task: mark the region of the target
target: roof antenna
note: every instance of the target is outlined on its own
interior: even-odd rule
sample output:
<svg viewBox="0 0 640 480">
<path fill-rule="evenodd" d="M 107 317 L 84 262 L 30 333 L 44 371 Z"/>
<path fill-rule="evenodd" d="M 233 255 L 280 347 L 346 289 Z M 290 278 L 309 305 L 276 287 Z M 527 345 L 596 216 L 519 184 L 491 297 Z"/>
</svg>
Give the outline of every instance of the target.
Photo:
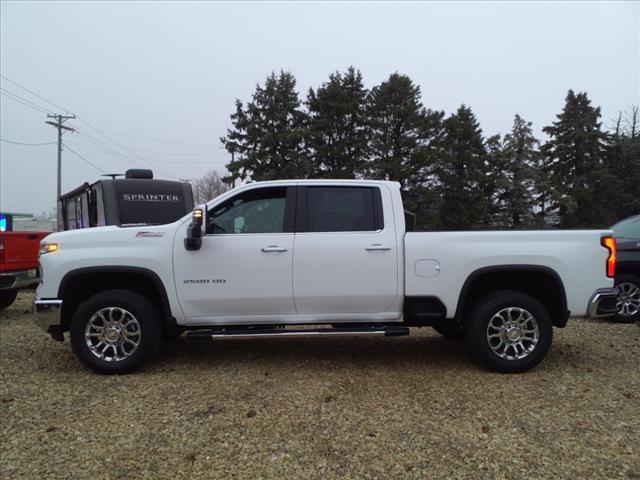
<svg viewBox="0 0 640 480">
<path fill-rule="evenodd" d="M 112 173 L 108 174 L 104 174 L 100 176 L 107 177 L 111 177 L 111 179 L 116 179 L 116 177 L 123 176 L 125 175 L 123 174 L 115 173 Z"/>
</svg>

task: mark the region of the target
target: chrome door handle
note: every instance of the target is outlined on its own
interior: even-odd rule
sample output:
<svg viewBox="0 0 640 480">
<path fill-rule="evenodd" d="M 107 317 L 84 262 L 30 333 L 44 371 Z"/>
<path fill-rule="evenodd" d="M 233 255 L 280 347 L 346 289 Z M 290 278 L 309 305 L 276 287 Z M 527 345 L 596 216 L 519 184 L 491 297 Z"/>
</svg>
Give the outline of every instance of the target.
<svg viewBox="0 0 640 480">
<path fill-rule="evenodd" d="M 387 251 L 391 250 L 391 247 L 380 244 L 374 244 L 364 248 L 367 251 Z"/>
<path fill-rule="evenodd" d="M 269 245 L 271 246 L 264 247 L 260 250 L 265 253 L 272 252 L 287 252 L 287 248 L 278 246 L 276 245 Z"/>
</svg>

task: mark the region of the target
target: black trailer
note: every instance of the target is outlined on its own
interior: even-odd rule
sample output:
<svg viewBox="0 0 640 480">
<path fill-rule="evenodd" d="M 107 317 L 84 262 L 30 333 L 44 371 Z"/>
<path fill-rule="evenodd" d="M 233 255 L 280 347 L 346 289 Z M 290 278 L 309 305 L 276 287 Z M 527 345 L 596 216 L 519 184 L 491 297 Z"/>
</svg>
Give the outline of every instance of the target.
<svg viewBox="0 0 640 480">
<path fill-rule="evenodd" d="M 86 183 L 60 197 L 63 230 L 66 230 L 112 225 L 127 226 L 171 223 L 191 211 L 194 205 L 191 185 L 187 182 L 154 179 L 151 170 L 136 169 L 127 171 L 124 178 L 116 178 L 100 180 L 92 184 Z"/>
</svg>

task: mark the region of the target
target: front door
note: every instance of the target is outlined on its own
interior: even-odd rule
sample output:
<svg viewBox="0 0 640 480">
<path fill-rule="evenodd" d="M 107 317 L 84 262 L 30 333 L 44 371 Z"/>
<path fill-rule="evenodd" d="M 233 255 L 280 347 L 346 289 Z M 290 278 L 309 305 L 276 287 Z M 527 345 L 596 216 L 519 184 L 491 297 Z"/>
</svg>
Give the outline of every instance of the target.
<svg viewBox="0 0 640 480">
<path fill-rule="evenodd" d="M 183 235 L 179 232 L 175 247 L 174 270 L 177 292 L 182 309 L 190 323 L 197 323 L 243 317 L 275 316 L 295 314 L 292 284 L 292 269 L 294 238 L 293 227 L 293 214 L 295 207 L 295 187 L 262 187 L 245 191 L 211 208 L 207 213 L 206 235 L 202 238 L 202 248 L 196 251 L 188 251 L 181 246 Z"/>
</svg>

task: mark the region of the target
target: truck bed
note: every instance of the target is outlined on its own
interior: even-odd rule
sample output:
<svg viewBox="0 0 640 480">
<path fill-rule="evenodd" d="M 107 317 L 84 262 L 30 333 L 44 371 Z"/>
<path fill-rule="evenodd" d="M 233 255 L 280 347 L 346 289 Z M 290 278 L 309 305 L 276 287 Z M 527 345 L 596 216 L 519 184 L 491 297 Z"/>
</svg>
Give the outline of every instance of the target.
<svg viewBox="0 0 640 480">
<path fill-rule="evenodd" d="M 440 299 L 445 305 L 447 318 L 455 316 L 458 300 L 465 283 L 476 272 L 513 265 L 531 265 L 537 268 L 546 268 L 558 275 L 566 289 L 567 308 L 573 315 L 580 316 L 586 315 L 588 307 L 584 292 L 594 291 L 599 287 L 612 281 L 606 278 L 605 267 L 608 252 L 600 243 L 601 236 L 612 235 L 608 230 L 546 230 L 536 231 L 408 232 L 405 237 L 405 290 L 407 296 L 421 296 L 426 292 Z"/>
</svg>

